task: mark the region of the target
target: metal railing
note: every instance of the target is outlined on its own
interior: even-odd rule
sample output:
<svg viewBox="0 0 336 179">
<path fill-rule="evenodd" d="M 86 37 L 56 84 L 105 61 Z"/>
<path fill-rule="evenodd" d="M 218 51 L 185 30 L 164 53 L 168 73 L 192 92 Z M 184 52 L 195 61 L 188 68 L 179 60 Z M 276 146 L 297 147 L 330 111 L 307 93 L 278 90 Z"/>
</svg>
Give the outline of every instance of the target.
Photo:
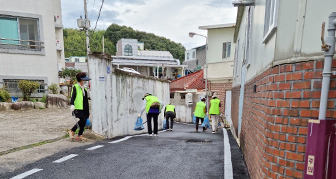
<svg viewBox="0 0 336 179">
<path fill-rule="evenodd" d="M 28 40 L 12 39 L 4 38 L 0 38 L 0 48 L 13 49 L 26 50 L 41 51 L 42 48 L 44 48 L 44 42 L 40 41 Z M 15 43 L 4 43 L 4 41 L 17 42 L 17 44 Z"/>
</svg>

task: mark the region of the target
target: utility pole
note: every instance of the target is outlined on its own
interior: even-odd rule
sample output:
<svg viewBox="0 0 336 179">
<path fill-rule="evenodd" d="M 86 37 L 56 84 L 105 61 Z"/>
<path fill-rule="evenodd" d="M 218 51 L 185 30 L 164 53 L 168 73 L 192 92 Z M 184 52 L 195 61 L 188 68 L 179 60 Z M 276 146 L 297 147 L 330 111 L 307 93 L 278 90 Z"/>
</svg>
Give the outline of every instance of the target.
<svg viewBox="0 0 336 179">
<path fill-rule="evenodd" d="M 89 74 L 89 55 L 90 51 L 89 36 L 90 21 L 89 20 L 87 17 L 87 5 L 86 0 L 84 0 L 84 4 L 85 18 L 84 20 L 85 24 L 84 30 L 85 30 L 86 37 L 86 41 L 87 57 L 87 62 L 88 76 Z"/>
<path fill-rule="evenodd" d="M 102 38 L 102 49 L 103 47 L 102 51 L 104 54 L 104 35 Z"/>
</svg>

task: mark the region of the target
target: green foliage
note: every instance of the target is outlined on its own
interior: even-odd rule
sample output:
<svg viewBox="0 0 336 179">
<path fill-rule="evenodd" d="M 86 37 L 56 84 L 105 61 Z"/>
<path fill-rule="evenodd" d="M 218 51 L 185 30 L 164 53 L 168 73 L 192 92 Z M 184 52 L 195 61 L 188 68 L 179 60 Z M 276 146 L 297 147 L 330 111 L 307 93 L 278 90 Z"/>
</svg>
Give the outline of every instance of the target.
<svg viewBox="0 0 336 179">
<path fill-rule="evenodd" d="M 35 99 L 31 98 L 30 101 L 33 102 L 37 102 L 38 100 L 39 99 Z"/>
<path fill-rule="evenodd" d="M 86 38 L 85 31 L 79 31 L 75 29 L 73 29 L 65 28 L 64 30 L 63 28 L 64 47 L 65 53 L 65 57 L 76 56 L 86 56 Z M 95 31 L 91 31 L 89 32 L 90 42 L 90 48 L 91 52 L 102 52 L 102 39 L 105 34 L 105 30 L 99 30 Z M 104 51 L 109 54 L 114 55 L 116 51 L 115 46 L 109 39 L 105 38 L 104 41 Z"/>
<path fill-rule="evenodd" d="M 40 101 L 41 102 L 46 103 L 46 96 L 44 95 Z"/>
<path fill-rule="evenodd" d="M 177 43 L 170 40 L 164 37 L 161 37 L 154 34 L 136 30 L 130 27 L 124 26 L 120 26 L 116 24 L 112 24 L 105 30 L 91 31 L 89 32 L 90 42 L 90 50 L 93 52 L 102 52 L 102 36 L 105 36 L 105 52 L 112 55 L 116 55 L 116 49 L 115 45 L 117 41 L 123 38 L 137 39 L 140 42 L 144 42 L 144 49 L 151 50 L 168 51 L 172 54 L 175 59 L 180 59 L 181 64 L 184 60 L 185 47 L 181 43 Z M 79 31 L 75 29 L 67 29 L 67 28 L 63 30 L 65 57 L 76 56 L 86 56 L 86 40 L 85 31 Z"/>
<path fill-rule="evenodd" d="M 53 83 L 49 86 L 48 85 L 48 89 L 51 94 L 58 94 L 59 89 L 60 89 L 58 85 Z"/>
<path fill-rule="evenodd" d="M 5 88 L 5 87 L 1 88 L 0 89 L 0 99 L 1 97 L 0 102 L 6 102 L 10 101 L 11 97 L 9 93 Z"/>
<path fill-rule="evenodd" d="M 68 96 L 70 96 L 70 89 L 76 80 L 76 74 L 81 72 L 81 70 L 75 69 L 63 68 L 61 72 L 59 74 L 60 77 L 65 78 L 70 78 L 70 82 L 67 82 L 68 92 Z"/>
<path fill-rule="evenodd" d="M 174 58 L 179 59 L 180 59 L 181 63 L 185 60 L 184 59 L 185 48 L 181 43 L 177 43 L 170 40 L 164 37 L 161 37 L 156 35 L 152 33 L 147 33 L 142 31 L 134 30 L 133 28 L 125 26 L 120 26 L 116 24 L 111 24 L 107 29 L 105 35 L 113 42 L 111 43 L 116 44 L 119 39 L 124 38 L 138 39 L 139 42 L 144 42 L 144 49 L 153 50 L 164 51 L 168 51 L 172 54 Z"/>
<path fill-rule="evenodd" d="M 29 101 L 30 99 L 31 94 L 36 90 L 37 90 L 40 85 L 39 84 L 39 83 L 31 81 L 24 80 L 20 80 L 19 83 L 19 88 L 21 89 L 23 96 L 23 101 Z"/>
</svg>

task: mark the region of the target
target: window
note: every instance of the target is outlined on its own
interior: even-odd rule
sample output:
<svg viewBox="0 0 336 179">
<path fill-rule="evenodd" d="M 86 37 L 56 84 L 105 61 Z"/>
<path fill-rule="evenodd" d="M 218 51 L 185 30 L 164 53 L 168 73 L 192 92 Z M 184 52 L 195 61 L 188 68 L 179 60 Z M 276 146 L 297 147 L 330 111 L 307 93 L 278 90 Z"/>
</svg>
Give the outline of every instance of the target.
<svg viewBox="0 0 336 179">
<path fill-rule="evenodd" d="M 75 58 L 75 62 L 79 62 L 79 58 Z"/>
<path fill-rule="evenodd" d="M 195 59 L 196 53 L 194 50 L 192 57 L 194 59 Z"/>
<path fill-rule="evenodd" d="M 189 53 L 187 53 L 187 60 L 189 60 Z"/>
<path fill-rule="evenodd" d="M 124 53 L 124 55 L 127 56 L 132 56 L 132 46 L 128 44 L 125 46 Z"/>
<path fill-rule="evenodd" d="M 19 89 L 19 85 L 18 85 L 20 80 L 16 79 L 4 79 L 4 87 L 9 91 L 7 92 L 13 93 L 17 93 L 22 91 Z M 40 85 L 36 92 L 39 93 L 45 93 L 45 85 L 43 80 L 33 80 L 31 81 L 38 82 Z"/>
<path fill-rule="evenodd" d="M 264 28 L 264 42 L 276 28 L 277 26 L 277 22 L 278 0 L 267 0 L 266 2 L 265 11 Z"/>
<path fill-rule="evenodd" d="M 42 46 L 42 42 L 40 42 L 39 29 L 39 22 L 38 18 L 31 18 L 17 17 L 0 15 L 0 48 L 22 50 L 41 51 Z"/>
<path fill-rule="evenodd" d="M 197 59 L 196 61 L 196 66 L 200 65 L 199 64 L 199 61 Z"/>
<path fill-rule="evenodd" d="M 225 42 L 223 43 L 222 54 L 222 58 L 226 58 L 230 57 L 231 49 L 231 42 Z"/>
</svg>

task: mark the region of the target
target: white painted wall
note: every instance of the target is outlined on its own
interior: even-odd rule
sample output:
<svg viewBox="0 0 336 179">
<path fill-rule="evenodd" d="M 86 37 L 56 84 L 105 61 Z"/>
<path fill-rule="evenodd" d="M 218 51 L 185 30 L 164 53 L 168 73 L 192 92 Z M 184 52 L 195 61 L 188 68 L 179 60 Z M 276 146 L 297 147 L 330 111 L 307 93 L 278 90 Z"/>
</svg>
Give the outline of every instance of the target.
<svg viewBox="0 0 336 179">
<path fill-rule="evenodd" d="M 249 66 L 246 76 L 246 83 L 262 72 L 273 65 L 296 61 L 307 60 L 324 59 L 321 49 L 321 42 L 320 38 L 321 34 L 321 26 L 322 22 L 328 23 L 328 18 L 331 13 L 336 11 L 336 1 L 332 0 L 319 0 L 321 1 L 311 0 L 294 1 L 288 0 L 279 0 L 278 19 L 278 23 L 277 28 L 267 41 L 263 42 L 264 36 L 264 28 L 265 8 L 266 0 L 255 0 L 255 6 L 245 7 L 239 30 L 236 46 L 238 57 L 235 66 L 235 76 L 233 86 L 239 85 L 240 83 L 242 65 L 245 58 L 246 48 L 246 21 L 249 8 L 251 8 L 252 13 L 251 34 L 251 41 L 249 53 Z"/>
<path fill-rule="evenodd" d="M 189 49 L 191 50 L 186 50 L 185 53 L 185 61 L 196 60 L 196 49 Z M 193 59 L 193 53 L 195 53 L 195 57 Z M 188 59 L 188 55 L 189 53 L 189 57 Z"/>
<path fill-rule="evenodd" d="M 185 123 L 192 123 L 192 111 L 193 111 L 192 107 L 191 107 L 184 105 L 175 105 L 176 117 L 177 121 Z"/>
<path fill-rule="evenodd" d="M 215 81 L 219 82 L 224 81 L 230 79 L 230 81 L 233 77 L 233 69 L 234 61 L 233 63 L 234 55 L 234 51 L 235 45 L 233 40 L 235 27 L 225 27 L 227 28 L 222 28 L 208 29 L 208 44 L 207 57 L 206 55 L 209 72 L 208 70 L 208 78 L 211 82 L 215 82 Z M 229 57 L 225 58 L 223 58 L 223 43 L 226 42 L 231 42 L 230 55 Z M 206 74 L 205 72 L 204 75 Z"/>
<path fill-rule="evenodd" d="M 93 131 L 101 135 L 111 138 L 118 136 L 137 134 L 147 132 L 147 124 L 145 124 L 145 130 L 139 132 L 133 130 L 137 117 L 141 110 L 143 102 L 142 98 L 147 92 L 157 96 L 166 106 L 170 101 L 169 82 L 164 80 L 160 80 L 155 78 L 136 75 L 131 75 L 126 72 L 124 73 L 114 73 L 114 68 L 109 75 L 107 72 L 107 65 L 112 68 L 110 60 L 91 55 L 89 58 L 89 71 L 91 79 L 91 100 L 92 112 L 91 116 L 93 127 Z M 163 113 L 159 114 L 159 129 L 162 129 Z M 144 122 L 147 121 L 145 112 L 142 117 Z"/>
<path fill-rule="evenodd" d="M 14 79 L 18 78 L 37 79 L 42 79 L 50 85 L 52 83 L 58 83 L 58 65 L 56 45 L 56 37 L 54 19 L 54 13 L 61 12 L 60 5 L 60 0 L 45 1 L 43 0 L 28 1 L 14 0 L 9 1 L 0 1 L 0 14 L 5 14 L 10 13 L 11 15 L 24 16 L 28 17 L 33 16 L 39 16 L 42 26 L 40 33 L 40 38 L 44 43 L 44 53 L 39 55 L 33 54 L 8 53 L 4 52 L 0 52 L 0 80 L 2 83 L 2 79 Z M 57 35 L 62 36 L 62 32 Z"/>
</svg>

